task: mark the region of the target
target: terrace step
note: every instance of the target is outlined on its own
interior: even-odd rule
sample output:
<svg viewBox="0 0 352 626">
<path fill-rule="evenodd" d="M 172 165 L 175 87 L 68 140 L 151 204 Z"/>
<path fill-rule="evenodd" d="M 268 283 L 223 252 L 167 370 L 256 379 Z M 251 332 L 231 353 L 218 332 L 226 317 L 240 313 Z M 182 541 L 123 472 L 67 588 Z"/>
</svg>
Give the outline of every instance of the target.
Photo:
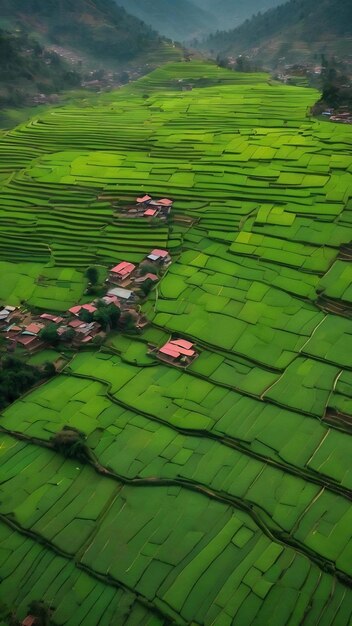
<svg viewBox="0 0 352 626">
<path fill-rule="evenodd" d="M 319 296 L 316 302 L 316 304 L 319 308 L 325 312 L 334 314 L 349 318 L 352 318 L 352 304 L 350 303 L 339 300 L 337 300 L 323 296 Z"/>
<path fill-rule="evenodd" d="M 352 243 L 348 244 L 341 246 L 338 258 L 342 260 L 348 260 L 352 261 Z"/>
</svg>

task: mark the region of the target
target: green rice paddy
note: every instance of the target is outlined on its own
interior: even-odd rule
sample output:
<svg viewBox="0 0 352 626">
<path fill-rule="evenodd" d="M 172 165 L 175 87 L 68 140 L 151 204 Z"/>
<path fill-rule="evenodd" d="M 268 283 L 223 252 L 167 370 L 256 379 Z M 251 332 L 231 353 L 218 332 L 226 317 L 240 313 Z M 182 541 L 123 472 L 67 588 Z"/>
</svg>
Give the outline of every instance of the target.
<svg viewBox="0 0 352 626">
<path fill-rule="evenodd" d="M 236 74 L 199 61 L 167 65 L 122 90 L 44 112 L 3 135 L 0 142 L 0 302 L 6 304 L 24 303 L 39 310 L 63 311 L 81 300 L 85 288 L 84 271 L 90 263 L 105 267 L 123 260 L 138 262 L 154 247 L 169 248 L 174 261 L 143 309 L 152 324 L 138 337 L 113 334 L 101 350 L 76 354 L 60 374 L 8 407 L 1 416 L 0 553 L 0 587 L 6 602 L 24 618 L 29 601 L 41 599 L 52 607 L 54 624 L 73 626 L 183 626 L 349 626 L 352 619 L 352 470 L 351 466 L 352 382 L 351 262 L 340 251 L 351 243 L 352 205 L 352 128 L 313 120 L 307 113 L 317 97 L 315 90 L 272 84 L 264 74 Z M 174 199 L 173 214 L 194 219 L 192 226 L 127 218 L 115 210 L 113 202 L 129 204 L 141 193 Z M 149 357 L 148 343 L 160 345 L 173 334 L 195 341 L 200 356 L 185 370 L 170 367 Z M 50 438 L 66 425 L 84 432 L 96 466 L 65 458 L 50 446 Z"/>
</svg>

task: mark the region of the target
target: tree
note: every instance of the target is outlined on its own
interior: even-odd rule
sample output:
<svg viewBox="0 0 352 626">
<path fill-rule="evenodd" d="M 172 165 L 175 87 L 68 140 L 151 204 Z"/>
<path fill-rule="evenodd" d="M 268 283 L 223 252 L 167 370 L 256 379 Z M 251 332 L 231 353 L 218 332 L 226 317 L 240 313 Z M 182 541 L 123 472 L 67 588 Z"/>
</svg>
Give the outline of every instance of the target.
<svg viewBox="0 0 352 626">
<path fill-rule="evenodd" d="M 46 378 L 50 378 L 54 376 L 56 373 L 56 369 L 53 363 L 51 362 L 46 362 L 43 367 L 43 373 Z"/>
<path fill-rule="evenodd" d="M 69 343 L 74 339 L 75 335 L 75 331 L 71 328 L 67 328 L 67 329 L 61 336 L 61 340 L 66 343 Z"/>
<path fill-rule="evenodd" d="M 111 305 L 108 305 L 106 310 L 109 317 L 111 328 L 117 328 L 121 313 L 120 308 L 113 304 L 109 304 Z"/>
<path fill-rule="evenodd" d="M 154 264 L 147 261 L 142 262 L 139 267 L 139 274 L 140 276 L 144 276 L 149 273 L 155 273 L 155 269 L 156 269 Z"/>
<path fill-rule="evenodd" d="M 93 465 L 98 471 L 106 473 L 107 470 L 102 466 L 101 466 L 96 457 L 86 442 L 86 436 L 84 433 L 73 427 L 65 425 L 62 430 L 55 434 L 50 440 L 51 446 L 58 452 L 67 458 L 75 459 L 81 463 L 88 463 Z"/>
<path fill-rule="evenodd" d="M 104 308 L 100 308 L 94 312 L 93 317 L 94 321 L 100 324 L 104 330 L 105 330 L 109 329 L 110 325 L 110 317 L 108 311 Z"/>
<path fill-rule="evenodd" d="M 93 286 L 98 284 L 99 280 L 99 273 L 96 267 L 92 266 L 90 267 L 88 267 L 86 271 L 86 276 L 88 280 Z"/>
<path fill-rule="evenodd" d="M 79 313 L 79 319 L 83 321 L 83 322 L 90 323 L 93 321 L 93 314 L 87 310 L 82 308 L 80 312 Z"/>
<path fill-rule="evenodd" d="M 146 296 L 149 294 L 153 287 L 153 281 L 149 278 L 147 278 L 140 286 L 140 288 L 144 295 Z"/>
<path fill-rule="evenodd" d="M 57 346 L 60 341 L 60 337 L 58 334 L 57 326 L 53 323 L 51 323 L 48 325 L 40 331 L 39 336 L 43 341 L 49 344 L 55 346 L 56 344 Z"/>
<path fill-rule="evenodd" d="M 39 626 L 51 626 L 51 613 L 52 613 L 51 609 L 47 606 L 45 602 L 35 600 L 30 603 L 28 608 L 29 614 L 37 618 L 36 625 Z"/>
</svg>

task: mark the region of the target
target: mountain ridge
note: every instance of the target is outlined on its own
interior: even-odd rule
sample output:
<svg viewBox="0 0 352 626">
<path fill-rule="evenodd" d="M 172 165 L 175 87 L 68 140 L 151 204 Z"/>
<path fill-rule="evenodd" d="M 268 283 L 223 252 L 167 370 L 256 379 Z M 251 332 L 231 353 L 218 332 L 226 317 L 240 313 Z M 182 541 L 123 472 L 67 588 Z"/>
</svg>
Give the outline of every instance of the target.
<svg viewBox="0 0 352 626">
<path fill-rule="evenodd" d="M 122 61 L 126 61 L 155 50 L 163 46 L 158 34 L 137 18 L 128 14 L 124 8 L 118 7 L 113 0 L 77 0 L 73 3 L 69 0 L 46 0 L 45 4 L 40 0 L 1 0 L 1 25 L 8 30 L 13 30 L 19 27 L 30 34 L 37 37 L 41 43 L 68 46 L 72 49 L 82 51 L 86 54 L 101 59 L 109 58 Z"/>
<path fill-rule="evenodd" d="M 204 44 L 204 48 L 218 54 L 232 55 L 245 54 L 256 60 L 259 59 L 274 66 L 282 57 L 291 62 L 301 62 L 316 59 L 322 54 L 331 55 L 345 55 L 351 49 L 352 35 L 352 3 L 348 0 L 294 0 L 290 0 L 284 4 L 269 10 L 263 14 L 258 14 L 234 30 L 219 32 L 207 38 Z"/>
</svg>

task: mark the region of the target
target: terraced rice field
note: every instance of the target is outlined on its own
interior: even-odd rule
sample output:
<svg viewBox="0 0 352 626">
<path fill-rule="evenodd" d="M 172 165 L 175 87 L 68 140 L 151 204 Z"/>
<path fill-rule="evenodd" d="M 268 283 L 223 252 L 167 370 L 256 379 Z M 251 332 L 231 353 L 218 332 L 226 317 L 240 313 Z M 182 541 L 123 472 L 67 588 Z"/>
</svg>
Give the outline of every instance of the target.
<svg viewBox="0 0 352 626">
<path fill-rule="evenodd" d="M 308 89 L 271 84 L 267 76 L 234 74 L 210 64 L 195 62 L 170 64 L 124 89 L 78 105 L 53 109 L 5 134 L 0 143 L 1 186 L 0 191 L 0 300 L 9 304 L 23 300 L 40 309 L 63 310 L 83 296 L 83 271 L 91 262 L 104 266 L 124 260 L 139 262 L 152 247 L 169 248 L 174 261 L 144 308 L 152 323 L 139 338 L 113 334 L 101 351 L 78 353 L 60 374 L 7 408 L 1 416 L 0 569 L 2 595 L 22 618 L 31 599 L 42 599 L 53 608 L 53 622 L 58 625 L 165 626 L 173 624 L 199 626 L 350 626 L 352 619 L 352 469 L 351 465 L 352 385 L 352 271 L 349 256 L 352 216 L 352 128 L 312 120 L 307 114 L 318 93 Z M 125 219 L 113 211 L 112 200 L 129 202 L 142 192 L 175 199 L 173 213 L 197 219 L 192 227 Z M 173 334 L 195 341 L 200 356 L 184 371 L 157 362 L 148 353 L 148 343 L 160 345 Z M 90 465 L 62 456 L 50 446 L 50 438 L 66 425 L 84 431 L 94 462 Z"/>
</svg>

